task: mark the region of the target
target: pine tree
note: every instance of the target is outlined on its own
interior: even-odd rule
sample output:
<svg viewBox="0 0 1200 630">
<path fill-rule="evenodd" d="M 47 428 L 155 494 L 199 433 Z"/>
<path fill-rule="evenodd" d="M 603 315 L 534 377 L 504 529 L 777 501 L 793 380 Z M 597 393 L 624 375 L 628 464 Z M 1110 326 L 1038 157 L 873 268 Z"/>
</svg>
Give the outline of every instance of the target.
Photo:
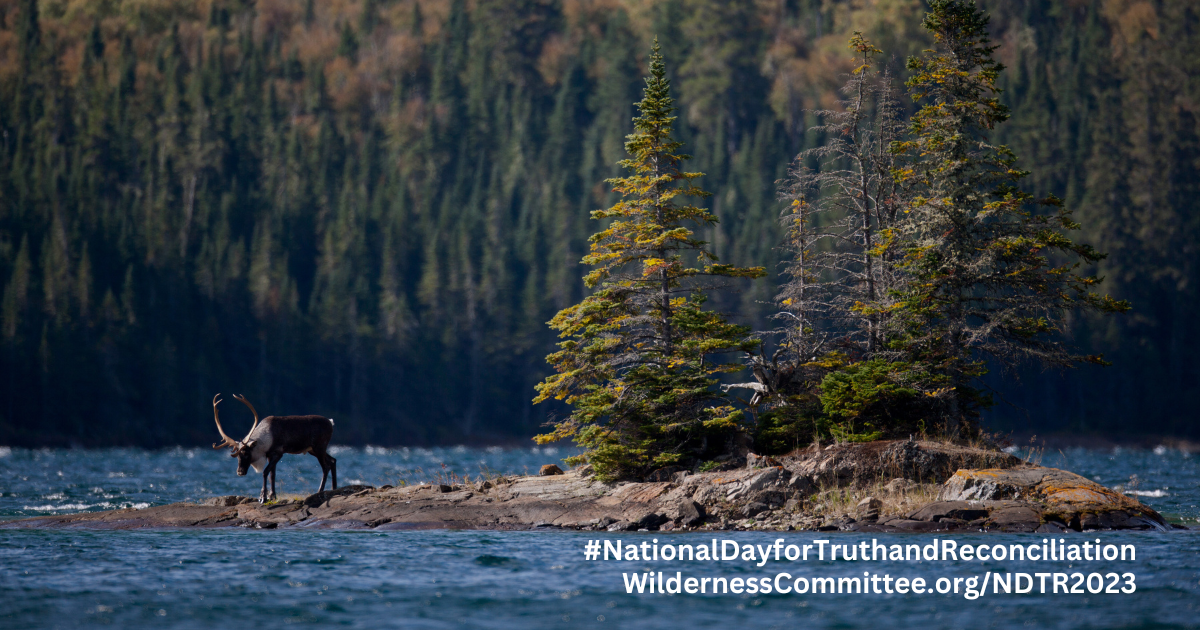
<svg viewBox="0 0 1200 630">
<path fill-rule="evenodd" d="M 612 208 L 591 213 L 593 218 L 612 222 L 590 238 L 591 252 L 582 262 L 595 268 L 583 278 L 593 293 L 581 302 L 559 312 L 549 324 L 566 339 L 548 359 L 557 372 L 538 385 L 536 402 L 559 398 L 574 406 L 572 414 L 536 440 L 543 443 L 571 437 L 588 451 L 577 459 L 591 461 L 602 480 L 642 475 L 655 468 L 677 464 L 723 446 L 720 439 L 738 431 L 742 416 L 715 387 L 718 375 L 740 369 L 737 364 L 722 361 L 722 354 L 755 351 L 759 341 L 748 337 L 748 328 L 728 323 L 723 315 L 702 308 L 714 278 L 756 278 L 765 275 L 763 268 L 740 268 L 719 263 L 704 241 L 695 239 L 689 226 L 714 226 L 718 218 L 700 206 L 676 201 L 681 197 L 705 198 L 709 194 L 692 183 L 703 174 L 679 170 L 687 156 L 677 152 L 683 144 L 671 138 L 675 107 L 657 39 L 650 57 L 650 74 L 625 148 L 630 157 L 619 164 L 633 173 L 607 181 L 623 196 Z"/>
<path fill-rule="evenodd" d="M 1029 173 L 1016 169 L 1017 158 L 1009 148 L 988 143 L 988 134 L 1010 114 L 1000 102 L 997 81 L 1004 66 L 995 61 L 987 32 L 988 18 L 972 0 L 932 0 L 924 25 L 933 35 L 938 47 L 908 61 L 914 75 L 906 82 L 911 96 L 922 105 L 911 121 L 911 138 L 893 146 L 912 160 L 897 173 L 910 198 L 899 233 L 906 253 L 899 267 L 911 277 L 900 296 L 900 311 L 908 323 L 907 353 L 947 378 L 953 390 L 945 410 L 947 430 L 969 429 L 979 407 L 989 402 L 971 383 L 984 372 L 986 359 L 1010 366 L 1029 359 L 1051 367 L 1069 367 L 1084 361 L 1102 363 L 1101 357 L 1077 354 L 1059 338 L 1067 312 L 1076 309 L 1113 313 L 1128 310 L 1129 304 L 1093 292 L 1101 278 L 1081 274 L 1080 267 L 1105 257 L 1089 245 L 1074 243 L 1066 233 L 1080 227 L 1060 200 L 1052 196 L 1037 201 L 1018 186 Z M 1046 209 L 1041 213 L 1031 207 L 1036 203 Z"/>
</svg>

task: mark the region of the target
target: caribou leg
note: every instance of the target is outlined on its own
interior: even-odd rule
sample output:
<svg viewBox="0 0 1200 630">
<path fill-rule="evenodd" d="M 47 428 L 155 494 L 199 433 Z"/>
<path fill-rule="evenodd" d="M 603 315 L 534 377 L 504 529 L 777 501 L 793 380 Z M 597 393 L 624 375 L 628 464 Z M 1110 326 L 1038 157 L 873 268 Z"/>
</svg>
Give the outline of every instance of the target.
<svg viewBox="0 0 1200 630">
<path fill-rule="evenodd" d="M 258 502 L 263 505 L 267 500 L 267 493 L 268 477 L 271 471 L 271 466 L 269 464 L 263 468 L 262 476 L 263 476 L 262 488 L 260 494 Z"/>
<path fill-rule="evenodd" d="M 317 459 L 322 470 L 322 478 L 317 493 L 321 493 L 325 490 L 326 480 L 328 476 L 330 466 L 327 461 L 329 458 L 328 454 L 322 451 L 313 450 L 309 452 Z"/>
<path fill-rule="evenodd" d="M 278 463 L 282 458 L 282 454 L 269 458 L 269 462 L 264 469 L 264 476 L 263 493 L 266 500 L 272 500 L 276 499 L 275 481 L 276 479 L 276 467 Z M 266 496 L 267 488 L 267 479 L 268 473 L 270 476 L 270 494 Z M 262 499 L 260 503 L 264 502 Z"/>
<path fill-rule="evenodd" d="M 271 475 L 271 481 L 270 500 L 276 500 L 276 489 L 275 485 L 276 481 L 276 476 L 277 464 L 282 458 L 282 454 L 281 454 L 273 460 L 270 465 Z"/>
</svg>

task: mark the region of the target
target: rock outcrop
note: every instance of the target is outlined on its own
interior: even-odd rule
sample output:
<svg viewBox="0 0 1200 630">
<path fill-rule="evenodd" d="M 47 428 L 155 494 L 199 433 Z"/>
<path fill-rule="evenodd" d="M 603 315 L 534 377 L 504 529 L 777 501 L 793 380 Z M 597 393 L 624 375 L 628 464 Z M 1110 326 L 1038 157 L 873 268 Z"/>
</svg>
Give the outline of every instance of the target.
<svg viewBox="0 0 1200 630">
<path fill-rule="evenodd" d="M 965 501 L 992 504 L 1000 502 L 1025 504 L 1025 510 L 1038 510 L 1043 522 L 1055 526 L 1077 530 L 1100 529 L 1137 529 L 1166 528 L 1166 523 L 1158 513 L 1138 501 L 1071 472 L 1051 468 L 1035 467 L 1014 469 L 960 470 L 944 484 L 938 498 L 942 501 Z M 1007 520 L 1011 523 L 1021 520 L 1010 516 Z"/>
<path fill-rule="evenodd" d="M 1011 454 L 998 451 L 972 448 L 936 442 L 908 440 L 842 444 L 796 452 L 782 459 L 782 465 L 796 474 L 807 477 L 815 484 L 840 486 L 875 482 L 882 478 L 900 478 L 920 483 L 941 483 L 963 469 L 1006 469 L 1020 466 L 1025 463 Z"/>
<path fill-rule="evenodd" d="M 751 456 L 739 469 L 704 473 L 663 469 L 646 482 L 607 484 L 594 479 L 588 466 L 557 474 L 491 479 L 468 485 L 424 485 L 376 488 L 353 486 L 262 506 L 248 497 L 224 496 L 207 500 L 204 505 L 177 504 L 147 508 L 31 518 L 0 523 L 0 527 L 164 528 L 173 527 L 338 528 L 390 530 L 440 528 L 475 529 L 523 529 L 549 527 L 615 531 L 709 528 L 802 529 L 896 532 L 925 532 L 963 530 L 1006 531 L 1085 531 L 1091 529 L 1165 529 L 1165 521 L 1153 510 L 1130 498 L 1069 472 L 1025 465 L 1020 459 L 999 452 L 910 440 L 814 448 L 775 458 Z M 830 514 L 821 499 L 831 493 L 845 495 L 853 488 L 873 488 L 876 494 L 855 499 L 839 514 Z M 920 498 L 916 508 L 897 513 L 898 497 Z"/>
</svg>

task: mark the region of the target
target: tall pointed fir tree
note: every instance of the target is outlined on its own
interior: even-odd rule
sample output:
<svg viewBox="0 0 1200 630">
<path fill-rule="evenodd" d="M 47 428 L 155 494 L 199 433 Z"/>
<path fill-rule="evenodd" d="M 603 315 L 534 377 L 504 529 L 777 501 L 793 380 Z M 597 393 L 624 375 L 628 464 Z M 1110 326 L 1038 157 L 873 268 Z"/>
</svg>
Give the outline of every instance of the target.
<svg viewBox="0 0 1200 630">
<path fill-rule="evenodd" d="M 1018 169 L 1016 156 L 1007 147 L 990 144 L 988 136 L 1010 113 L 1000 102 L 997 80 L 1004 67 L 994 60 L 987 32 L 988 18 L 972 0 L 932 0 L 923 24 L 935 38 L 936 47 L 907 62 L 913 75 L 905 85 L 921 107 L 911 120 L 910 138 L 893 146 L 911 161 L 896 172 L 910 199 L 899 235 L 907 252 L 899 267 L 911 277 L 900 296 L 900 311 L 908 322 L 908 355 L 947 377 L 952 393 L 943 412 L 946 431 L 971 430 L 979 407 L 990 402 L 972 383 L 986 371 L 986 361 L 1008 366 L 1030 360 L 1052 367 L 1069 367 L 1084 362 L 1102 363 L 1101 357 L 1078 354 L 1061 339 L 1064 318 L 1073 309 L 1112 313 L 1128 310 L 1129 304 L 1093 292 L 1101 278 L 1084 274 L 1081 268 L 1105 258 L 1091 246 L 1074 242 L 1067 233 L 1080 227 L 1060 200 L 1052 196 L 1038 201 L 1018 186 L 1029 173 Z"/>
<path fill-rule="evenodd" d="M 643 98 L 637 105 L 640 113 L 624 146 L 630 157 L 618 163 L 632 173 L 608 181 L 622 198 L 609 209 L 592 212 L 593 219 L 612 221 L 590 238 L 591 248 L 583 263 L 595 267 L 583 280 L 594 292 L 579 303 L 560 311 L 549 324 L 565 339 L 548 359 L 556 371 L 537 386 L 537 402 L 558 398 L 573 406 L 572 414 L 555 424 L 553 432 L 535 438 L 542 443 L 571 437 L 587 451 L 571 462 L 590 461 L 601 479 L 641 476 L 656 468 L 689 462 L 724 450 L 741 428 L 742 415 L 716 387 L 719 374 L 742 368 L 726 358 L 757 349 L 758 341 L 750 337 L 748 328 L 729 323 L 723 315 L 703 308 L 706 290 L 714 289 L 718 278 L 756 278 L 765 275 L 764 268 L 740 268 L 720 263 L 704 241 L 695 239 L 689 225 L 709 227 L 718 221 L 711 212 L 681 198 L 703 199 L 710 195 L 693 183 L 704 174 L 682 171 L 681 143 L 672 139 L 674 103 L 659 46 L 655 39 Z"/>
</svg>

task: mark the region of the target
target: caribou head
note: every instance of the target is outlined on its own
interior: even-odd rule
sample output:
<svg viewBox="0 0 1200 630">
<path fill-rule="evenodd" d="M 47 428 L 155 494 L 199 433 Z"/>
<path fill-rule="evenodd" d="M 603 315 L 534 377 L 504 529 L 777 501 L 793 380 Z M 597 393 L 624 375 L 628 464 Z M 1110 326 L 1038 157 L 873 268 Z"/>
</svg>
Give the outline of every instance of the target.
<svg viewBox="0 0 1200 630">
<path fill-rule="evenodd" d="M 254 423 L 244 439 L 238 441 L 232 439 L 225 433 L 219 420 L 218 405 L 221 401 L 218 393 L 213 400 L 214 419 L 223 441 L 213 444 L 214 449 L 227 447 L 231 448 L 230 456 L 238 459 L 237 475 L 245 477 L 249 468 L 255 460 L 255 446 L 257 441 L 254 437 L 254 432 L 260 422 L 255 408 L 243 396 L 235 394 L 234 398 L 247 405 L 254 415 Z"/>
</svg>

